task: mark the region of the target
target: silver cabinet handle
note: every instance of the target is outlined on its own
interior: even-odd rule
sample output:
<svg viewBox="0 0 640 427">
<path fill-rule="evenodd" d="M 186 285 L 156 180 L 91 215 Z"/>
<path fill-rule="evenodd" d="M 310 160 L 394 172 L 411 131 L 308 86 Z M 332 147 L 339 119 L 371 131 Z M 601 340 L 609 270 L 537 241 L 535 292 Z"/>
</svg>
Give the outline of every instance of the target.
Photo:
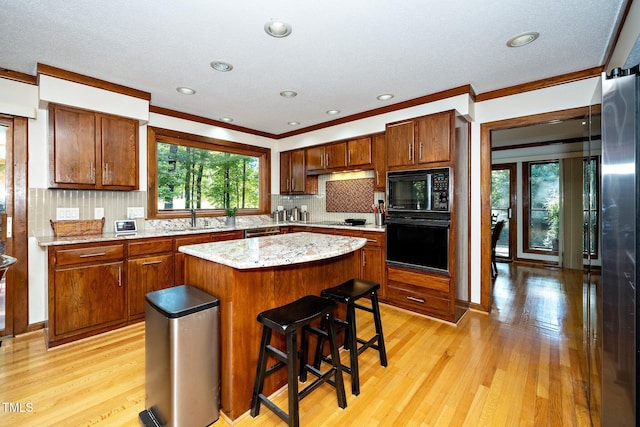
<svg viewBox="0 0 640 427">
<path fill-rule="evenodd" d="M 411 296 L 407 296 L 406 298 L 411 301 L 416 302 L 423 304 L 425 303 L 425 301 L 424 299 L 416 298 Z"/>
<path fill-rule="evenodd" d="M 109 165 L 107 162 L 105 165 L 105 182 L 109 182 Z"/>
<path fill-rule="evenodd" d="M 118 266 L 118 286 L 121 287 L 122 287 L 122 271 L 120 266 Z"/>
<path fill-rule="evenodd" d="M 102 252 L 100 253 L 83 254 L 78 257 L 83 258 L 95 257 L 107 255 L 106 254 L 105 252 Z"/>
<path fill-rule="evenodd" d="M 410 142 L 408 145 L 408 153 L 409 161 L 413 160 L 412 159 L 412 149 L 411 151 L 412 146 Z"/>
<path fill-rule="evenodd" d="M 325 167 L 328 168 L 329 166 L 329 158 L 328 154 L 329 153 L 325 154 L 326 159 L 325 163 Z"/>
<path fill-rule="evenodd" d="M 293 177 L 291 180 L 291 191 L 294 191 L 295 189 L 295 180 Z"/>
<path fill-rule="evenodd" d="M 362 252 L 362 265 L 365 266 L 366 266 L 366 254 L 363 250 Z"/>
<path fill-rule="evenodd" d="M 143 266 L 149 265 L 153 265 L 162 263 L 162 261 L 158 261 L 160 260 L 156 261 L 153 261 L 143 262 Z"/>
<path fill-rule="evenodd" d="M 421 141 L 419 144 L 419 160 L 422 160 L 423 156 L 423 144 Z"/>
<path fill-rule="evenodd" d="M 380 183 L 379 176 L 379 172 L 380 171 L 376 170 L 376 183 L 378 184 Z"/>
<path fill-rule="evenodd" d="M 366 241 L 372 243 L 377 243 L 377 241 L 378 240 L 374 239 L 367 238 Z"/>
<path fill-rule="evenodd" d="M 94 180 L 94 166 L 93 162 L 90 162 L 89 180 L 92 181 Z"/>
</svg>

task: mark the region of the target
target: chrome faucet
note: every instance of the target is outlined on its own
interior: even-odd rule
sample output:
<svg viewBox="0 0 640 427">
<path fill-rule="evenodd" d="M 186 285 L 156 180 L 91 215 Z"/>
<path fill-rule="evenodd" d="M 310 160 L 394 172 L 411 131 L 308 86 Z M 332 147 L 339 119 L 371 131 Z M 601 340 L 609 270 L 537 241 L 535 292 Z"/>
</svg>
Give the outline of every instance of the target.
<svg viewBox="0 0 640 427">
<path fill-rule="evenodd" d="M 191 227 L 195 228 L 196 226 L 196 213 L 195 208 L 192 208 L 191 211 Z"/>
</svg>

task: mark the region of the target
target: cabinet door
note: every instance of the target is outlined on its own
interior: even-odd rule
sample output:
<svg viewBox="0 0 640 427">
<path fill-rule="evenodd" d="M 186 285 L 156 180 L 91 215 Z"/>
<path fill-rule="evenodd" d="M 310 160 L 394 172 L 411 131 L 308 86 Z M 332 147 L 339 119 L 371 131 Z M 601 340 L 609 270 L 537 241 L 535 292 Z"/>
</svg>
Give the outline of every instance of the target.
<svg viewBox="0 0 640 427">
<path fill-rule="evenodd" d="M 291 192 L 296 193 L 305 193 L 305 181 L 306 177 L 305 162 L 305 150 L 295 150 L 291 152 Z"/>
<path fill-rule="evenodd" d="M 374 181 L 374 191 L 384 192 L 386 189 L 386 155 L 385 134 L 378 134 L 373 136 L 373 151 Z"/>
<path fill-rule="evenodd" d="M 325 146 L 314 146 L 306 149 L 306 165 L 307 171 L 321 170 L 325 169 Z"/>
<path fill-rule="evenodd" d="M 78 333 L 100 327 L 125 321 L 125 293 L 122 284 L 123 262 L 102 264 L 56 270 L 54 274 L 55 289 L 53 297 L 54 335 L 58 336 L 70 333 Z"/>
<path fill-rule="evenodd" d="M 414 121 L 408 121 L 387 126 L 385 134 L 386 142 L 386 162 L 388 167 L 400 166 L 404 166 L 413 164 L 414 136 Z"/>
<path fill-rule="evenodd" d="M 380 284 L 383 289 L 384 277 L 383 273 L 384 269 L 384 260 L 382 256 L 382 249 L 378 246 L 366 244 L 362 251 L 362 269 L 361 271 L 362 279 L 372 281 Z"/>
<path fill-rule="evenodd" d="M 129 318 L 142 317 L 145 311 L 145 295 L 150 292 L 171 287 L 174 283 L 174 271 L 173 256 L 170 254 L 143 258 L 128 261 L 128 278 L 127 282 L 128 292 L 128 312 Z"/>
<path fill-rule="evenodd" d="M 280 194 L 287 194 L 291 192 L 291 152 L 281 152 L 280 155 Z"/>
<path fill-rule="evenodd" d="M 346 167 L 347 163 L 346 154 L 346 141 L 341 143 L 330 144 L 325 146 L 325 168 L 330 169 L 341 168 Z"/>
<path fill-rule="evenodd" d="M 450 162 L 450 145 L 452 122 L 452 112 L 444 112 L 423 117 L 416 120 L 417 145 L 416 154 L 418 163 Z"/>
<path fill-rule="evenodd" d="M 138 126 L 135 120 L 112 116 L 98 115 L 99 131 L 98 137 L 101 148 L 101 157 L 100 184 L 102 188 L 123 189 L 137 189 L 138 185 Z"/>
<path fill-rule="evenodd" d="M 354 140 L 347 141 L 347 166 L 358 166 L 371 165 L 373 159 L 371 138 L 367 137 Z"/>
<path fill-rule="evenodd" d="M 87 111 L 50 104 L 49 110 L 50 158 L 49 187 L 58 187 L 83 186 L 87 188 L 93 187 L 96 182 L 95 166 L 96 150 L 95 140 L 96 126 L 94 113 Z"/>
</svg>

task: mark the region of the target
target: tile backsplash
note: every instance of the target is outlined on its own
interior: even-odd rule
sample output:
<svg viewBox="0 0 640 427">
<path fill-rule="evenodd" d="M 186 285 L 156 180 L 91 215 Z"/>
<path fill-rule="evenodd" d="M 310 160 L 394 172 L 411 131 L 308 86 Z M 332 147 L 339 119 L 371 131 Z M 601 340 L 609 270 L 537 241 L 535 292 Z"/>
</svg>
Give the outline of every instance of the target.
<svg viewBox="0 0 640 427">
<path fill-rule="evenodd" d="M 30 188 L 28 204 L 29 214 L 28 226 L 30 235 L 35 236 L 53 236 L 49 220 L 56 220 L 57 208 L 79 208 L 79 220 L 94 219 L 95 208 L 103 208 L 105 220 L 103 232 L 113 232 L 113 220 L 127 218 L 127 207 L 143 207 L 146 214 L 147 193 L 138 191 L 111 191 L 47 189 L 43 188 Z M 144 219 L 138 219 L 138 227 L 142 228 Z"/>
<path fill-rule="evenodd" d="M 366 219 L 369 224 L 374 222 L 374 212 L 327 212 L 327 182 L 342 180 L 352 180 L 369 178 L 373 178 L 373 171 L 360 171 L 358 172 L 336 173 L 319 176 L 318 185 L 318 194 L 314 195 L 272 195 L 272 211 L 276 210 L 277 206 L 283 206 L 286 210 L 295 207 L 301 208 L 302 205 L 306 205 L 309 212 L 309 222 L 332 221 L 343 221 L 344 219 L 356 217 Z M 375 203 L 379 200 L 385 200 L 385 192 L 373 192 L 373 198 L 368 204 L 369 206 Z"/>
<path fill-rule="evenodd" d="M 49 189 L 43 188 L 30 188 L 28 204 L 29 208 L 29 232 L 31 236 L 52 236 L 53 232 L 50 225 L 50 220 L 56 220 L 57 208 L 78 208 L 80 220 L 94 219 L 95 208 L 103 208 L 105 220 L 104 232 L 113 232 L 113 220 L 127 218 L 127 207 L 143 207 L 146 214 L 147 208 L 147 191 L 110 191 Z M 374 216 L 372 212 L 327 212 L 327 182 L 342 180 L 354 180 L 368 178 L 373 178 L 373 171 L 361 171 L 323 175 L 319 176 L 318 189 L 318 195 L 272 195 L 271 202 L 271 210 L 275 211 L 278 206 L 282 206 L 286 209 L 306 205 L 310 222 L 329 221 L 342 221 L 348 218 L 365 218 L 369 224 L 374 222 Z M 384 192 L 373 192 L 373 198 L 367 205 L 377 203 L 377 200 L 384 200 L 385 196 Z M 140 217 L 137 221 L 139 230 L 145 230 L 145 220 Z"/>
</svg>

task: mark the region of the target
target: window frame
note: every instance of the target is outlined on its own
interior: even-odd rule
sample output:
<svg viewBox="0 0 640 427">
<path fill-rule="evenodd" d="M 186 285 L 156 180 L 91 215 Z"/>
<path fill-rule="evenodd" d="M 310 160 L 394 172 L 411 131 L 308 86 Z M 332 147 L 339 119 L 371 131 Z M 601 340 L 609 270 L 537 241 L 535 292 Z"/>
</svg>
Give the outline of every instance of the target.
<svg viewBox="0 0 640 427">
<path fill-rule="evenodd" d="M 260 199 L 258 208 L 250 209 L 239 209 L 237 215 L 253 215 L 270 214 L 270 187 L 271 149 L 252 145 L 234 142 L 176 131 L 148 126 L 147 131 L 147 219 L 162 219 L 189 218 L 191 214 L 191 209 L 158 210 L 157 142 L 189 147 L 226 152 L 236 154 L 259 157 L 259 175 Z M 197 216 L 225 216 L 225 209 L 208 209 L 200 208 L 195 210 Z"/>
<path fill-rule="evenodd" d="M 560 163 L 559 159 L 548 159 L 550 160 L 545 160 L 526 162 L 522 162 L 522 170 L 523 178 L 522 182 L 523 188 L 523 253 L 535 254 L 552 255 L 556 256 L 559 254 L 558 250 L 549 249 L 531 248 L 530 245 L 530 232 L 531 204 L 531 179 L 530 172 L 531 165 L 554 163 L 558 163 L 560 167 Z M 559 175 L 559 181 L 561 178 Z"/>
</svg>

